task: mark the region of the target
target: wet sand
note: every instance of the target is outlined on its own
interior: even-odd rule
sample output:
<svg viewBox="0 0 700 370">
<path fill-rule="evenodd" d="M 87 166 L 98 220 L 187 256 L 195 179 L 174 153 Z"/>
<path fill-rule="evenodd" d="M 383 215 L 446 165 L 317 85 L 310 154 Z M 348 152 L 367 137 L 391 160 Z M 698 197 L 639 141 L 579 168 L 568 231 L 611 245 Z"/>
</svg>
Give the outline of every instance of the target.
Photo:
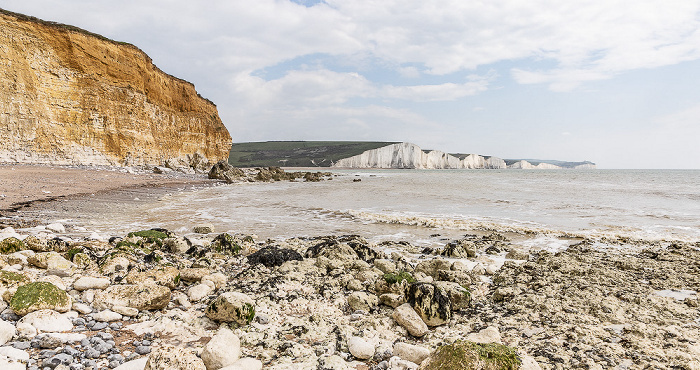
<svg viewBox="0 0 700 370">
<path fill-rule="evenodd" d="M 45 202 L 68 197 L 87 195 L 130 188 L 154 187 L 184 185 L 192 185 L 212 183 L 205 175 L 188 175 L 174 172 L 167 174 L 141 173 L 129 173 L 124 169 L 102 168 L 81 168 L 58 166 L 24 165 L 0 165 L 0 215 L 5 215 L 34 203 Z"/>
</svg>

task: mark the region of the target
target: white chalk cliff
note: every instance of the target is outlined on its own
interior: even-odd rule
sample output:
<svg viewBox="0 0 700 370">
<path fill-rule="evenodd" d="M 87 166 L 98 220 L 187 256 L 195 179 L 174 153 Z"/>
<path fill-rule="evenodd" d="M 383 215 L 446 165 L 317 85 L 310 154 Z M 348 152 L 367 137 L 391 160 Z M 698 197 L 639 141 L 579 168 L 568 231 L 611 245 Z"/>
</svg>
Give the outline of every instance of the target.
<svg viewBox="0 0 700 370">
<path fill-rule="evenodd" d="M 471 154 L 461 160 L 454 156 L 444 152 L 435 150 L 426 153 L 417 145 L 410 143 L 398 143 L 366 151 L 358 155 L 340 160 L 333 164 L 334 167 L 349 168 L 385 168 L 408 169 L 462 169 L 507 168 L 505 161 L 496 157 L 487 157 Z"/>
<path fill-rule="evenodd" d="M 375 168 L 398 169 L 519 169 L 561 169 L 565 167 L 543 162 L 534 165 L 527 161 L 520 160 L 508 165 L 503 159 L 496 157 L 486 157 L 475 154 L 470 154 L 461 159 L 453 155 L 440 151 L 435 150 L 427 152 L 415 144 L 403 142 L 365 151 L 358 155 L 342 159 L 333 164 L 333 167 L 346 168 Z M 580 169 L 595 169 L 595 164 L 585 163 L 569 168 Z"/>
</svg>

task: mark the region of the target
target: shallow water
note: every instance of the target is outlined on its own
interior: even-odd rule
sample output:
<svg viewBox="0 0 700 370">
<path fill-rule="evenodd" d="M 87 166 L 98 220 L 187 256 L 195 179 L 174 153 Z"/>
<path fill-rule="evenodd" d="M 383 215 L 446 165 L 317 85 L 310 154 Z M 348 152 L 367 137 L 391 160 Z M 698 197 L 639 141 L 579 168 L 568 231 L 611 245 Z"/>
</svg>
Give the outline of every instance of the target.
<svg viewBox="0 0 700 370">
<path fill-rule="evenodd" d="M 62 212 L 61 217 L 76 221 L 91 231 L 112 235 L 119 235 L 138 228 L 161 227 L 187 233 L 195 224 L 213 223 L 217 230 L 257 235 L 266 238 L 336 234 L 359 234 L 373 241 L 389 239 L 410 241 L 419 244 L 437 244 L 475 230 L 526 233 L 536 232 L 540 236 L 522 241 L 524 246 L 557 250 L 568 244 L 559 237 L 627 237 L 636 239 L 700 241 L 700 171 L 692 170 L 405 170 L 337 170 L 334 180 L 315 183 L 284 182 L 274 183 L 249 183 L 210 187 L 194 191 L 182 189 L 151 199 L 144 195 L 135 202 L 122 202 L 103 207 L 104 199 L 96 199 L 86 217 L 84 209 Z"/>
</svg>

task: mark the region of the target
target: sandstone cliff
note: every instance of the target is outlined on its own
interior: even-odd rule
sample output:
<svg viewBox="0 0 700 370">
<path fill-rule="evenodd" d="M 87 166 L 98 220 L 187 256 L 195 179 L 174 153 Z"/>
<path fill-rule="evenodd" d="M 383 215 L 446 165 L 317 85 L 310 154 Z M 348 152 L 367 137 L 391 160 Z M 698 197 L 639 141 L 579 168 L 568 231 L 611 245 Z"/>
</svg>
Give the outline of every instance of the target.
<svg viewBox="0 0 700 370">
<path fill-rule="evenodd" d="M 46 22 L 0 9 L 0 161 L 26 163 L 121 165 L 155 165 L 167 162 L 191 166 L 193 159 L 202 163 L 202 156 L 211 161 L 227 158 L 232 139 L 220 119 L 215 105 L 198 95 L 192 84 L 164 73 L 156 67 L 145 53 L 133 45 L 115 42 L 73 27 Z"/>
</svg>

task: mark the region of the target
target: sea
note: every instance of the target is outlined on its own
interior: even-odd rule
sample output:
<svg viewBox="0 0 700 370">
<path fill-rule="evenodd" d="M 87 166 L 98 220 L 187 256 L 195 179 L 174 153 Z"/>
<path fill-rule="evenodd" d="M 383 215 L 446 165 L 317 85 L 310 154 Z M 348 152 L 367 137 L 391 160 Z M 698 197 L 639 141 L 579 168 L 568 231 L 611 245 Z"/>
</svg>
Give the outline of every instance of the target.
<svg viewBox="0 0 700 370">
<path fill-rule="evenodd" d="M 700 170 L 403 170 L 365 169 L 359 170 L 332 170 L 334 177 L 330 180 L 315 182 L 244 183 L 138 194 L 128 193 L 117 201 L 111 196 L 97 196 L 90 203 L 90 209 L 65 207 L 45 216 L 77 226 L 79 230 L 107 237 L 147 228 L 160 227 L 188 235 L 195 225 L 212 224 L 216 231 L 258 236 L 258 240 L 355 234 L 377 243 L 385 240 L 406 241 L 421 246 L 438 246 L 466 234 L 498 232 L 525 236 L 517 241 L 524 248 L 559 250 L 582 238 L 597 240 L 700 241 Z"/>
</svg>

